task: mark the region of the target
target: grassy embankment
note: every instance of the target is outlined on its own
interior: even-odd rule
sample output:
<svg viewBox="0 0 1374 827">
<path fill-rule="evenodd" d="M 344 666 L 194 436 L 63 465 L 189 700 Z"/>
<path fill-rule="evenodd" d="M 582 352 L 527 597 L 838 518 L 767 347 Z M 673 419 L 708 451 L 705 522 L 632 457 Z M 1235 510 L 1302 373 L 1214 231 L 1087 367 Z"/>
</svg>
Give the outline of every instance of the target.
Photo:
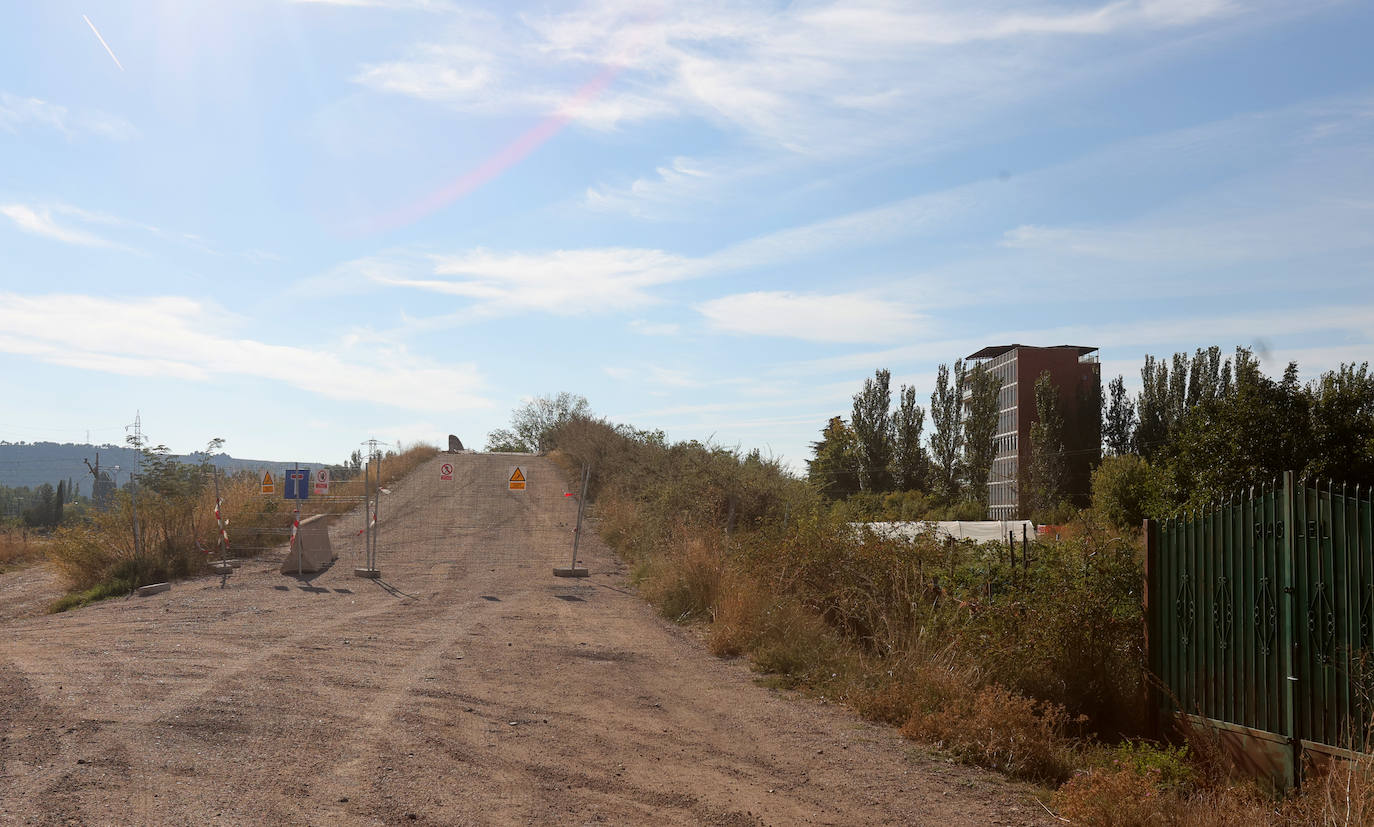
<svg viewBox="0 0 1374 827">
<path fill-rule="evenodd" d="M 1225 762 L 1204 737 L 1174 748 L 1143 741 L 1143 630 L 1140 597 L 1142 547 L 1138 537 L 1102 527 L 1088 512 L 1073 539 L 1032 545 L 1029 564 L 1011 565 L 1004 548 L 882 538 L 856 531 L 807 485 L 788 476 L 772 461 L 698 444 L 666 445 L 649 434 L 629 434 L 600 422 L 573 420 L 554 432 L 555 456 L 574 476 L 584 461 L 594 465 L 592 497 L 600 533 L 629 564 L 642 594 L 674 622 L 702 623 L 710 650 L 721 656 L 746 656 L 767 684 L 847 704 L 868 719 L 891 724 L 913 739 L 937 745 L 953 756 L 1044 785 L 1046 803 L 1078 824 L 1193 824 L 1368 823 L 1374 816 L 1374 768 L 1368 761 L 1341 765 L 1296 796 L 1278 800 L 1230 778 Z"/>
<path fill-rule="evenodd" d="M 90 521 L 58 529 L 46 554 L 66 579 L 70 591 L 49 608 L 57 612 L 128 593 L 141 584 L 190 576 L 204 572 L 209 561 L 219 556 L 219 537 L 214 515 L 214 485 L 209 476 L 196 470 L 179 474 L 175 484 L 141 487 L 138 496 L 138 520 L 142 554 L 134 553 L 133 507 L 127 492 L 121 491 L 113 508 L 95 515 Z M 260 495 L 258 477 L 252 471 L 219 479 L 223 515 L 229 520 L 230 556 L 255 556 L 265 550 L 285 546 L 293 516 L 291 504 L 278 496 Z M 310 513 L 342 514 L 361 505 L 364 481 L 360 477 L 332 482 L 329 498 L 310 500 Z M 383 486 L 395 483 L 438 452 L 434 446 L 418 445 L 402 451 L 385 453 L 381 463 Z"/>
</svg>

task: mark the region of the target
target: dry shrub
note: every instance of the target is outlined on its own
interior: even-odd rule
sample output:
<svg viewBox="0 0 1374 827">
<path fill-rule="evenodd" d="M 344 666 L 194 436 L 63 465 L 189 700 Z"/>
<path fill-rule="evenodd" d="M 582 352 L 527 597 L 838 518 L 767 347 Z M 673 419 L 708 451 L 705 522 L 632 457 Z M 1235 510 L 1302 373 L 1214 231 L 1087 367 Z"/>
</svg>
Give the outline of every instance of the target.
<svg viewBox="0 0 1374 827">
<path fill-rule="evenodd" d="M 1061 815 L 1074 823 L 1099 827 L 1140 827 L 1170 824 L 1171 796 L 1160 791 L 1151 775 L 1142 775 L 1128 768 L 1114 769 L 1094 769 L 1076 774 L 1055 794 L 1055 803 Z"/>
<path fill-rule="evenodd" d="M 1320 774 L 1306 780 L 1300 793 L 1289 800 L 1284 814 L 1294 823 L 1334 825 L 1363 825 L 1374 824 L 1374 756 L 1363 755 L 1352 760 L 1333 759 Z"/>
<path fill-rule="evenodd" d="M 778 685 L 790 687 L 809 686 L 814 689 L 825 688 L 850 671 L 844 652 L 833 632 L 822 619 L 793 600 L 785 598 L 775 601 L 760 615 L 758 635 L 750 652 L 754 669 L 779 676 Z"/>
<path fill-rule="evenodd" d="M 707 639 L 709 649 L 718 656 L 731 657 L 743 654 L 753 648 L 761 633 L 762 622 L 770 605 L 775 602 L 775 598 L 769 594 L 753 579 L 727 569 L 721 581 L 718 597 L 711 609 L 712 624 Z"/>
<path fill-rule="evenodd" d="M 676 622 L 707 618 L 719 595 L 723 574 L 723 562 L 718 545 L 700 537 L 686 539 L 678 552 L 644 558 L 636 570 L 636 577 L 645 598 L 655 605 L 663 616 Z"/>
<path fill-rule="evenodd" d="M 1017 777 L 1038 781 L 1059 783 L 1067 779 L 1078 762 L 1071 730 L 1082 723 L 1056 704 L 1031 699 L 994 684 L 970 694 L 947 697 L 934 709 L 916 709 L 901 730 L 908 737 L 931 741 L 972 762 L 997 769 Z"/>
</svg>

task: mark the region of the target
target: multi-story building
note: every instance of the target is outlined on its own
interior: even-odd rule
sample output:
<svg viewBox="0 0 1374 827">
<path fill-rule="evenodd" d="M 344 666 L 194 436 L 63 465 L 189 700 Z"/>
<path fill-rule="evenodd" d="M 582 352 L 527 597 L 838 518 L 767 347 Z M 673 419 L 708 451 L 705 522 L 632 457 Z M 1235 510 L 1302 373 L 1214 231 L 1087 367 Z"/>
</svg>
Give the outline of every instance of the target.
<svg viewBox="0 0 1374 827">
<path fill-rule="evenodd" d="M 1066 493 L 1072 501 L 1085 505 L 1090 492 L 1091 473 L 1100 460 L 1101 424 L 1101 384 L 1097 348 L 1071 345 L 1035 347 L 1013 344 L 986 347 L 966 357 L 969 362 L 980 364 L 1000 380 L 999 415 L 995 438 L 997 449 L 987 482 L 990 519 L 1029 519 L 1029 490 L 1023 483 L 1031 458 L 1030 428 L 1038 419 L 1035 402 L 1035 382 L 1047 370 L 1058 389 L 1060 410 L 1065 422 L 1064 439 L 1068 473 Z"/>
</svg>

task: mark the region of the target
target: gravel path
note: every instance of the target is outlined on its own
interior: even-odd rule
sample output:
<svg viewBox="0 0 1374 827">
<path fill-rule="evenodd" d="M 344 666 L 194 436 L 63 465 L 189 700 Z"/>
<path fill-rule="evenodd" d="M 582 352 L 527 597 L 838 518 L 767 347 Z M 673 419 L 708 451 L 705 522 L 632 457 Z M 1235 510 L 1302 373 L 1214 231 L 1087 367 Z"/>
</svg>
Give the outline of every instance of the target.
<svg viewBox="0 0 1374 827">
<path fill-rule="evenodd" d="M 890 730 L 864 723 L 845 710 L 756 685 L 745 663 L 713 658 L 689 632 L 659 619 L 626 585 L 625 570 L 589 531 L 581 555 L 594 577 L 576 582 L 551 577 L 552 564 L 565 564 L 575 506 L 551 461 L 498 455 L 440 454 L 382 499 L 381 584 L 351 576 L 362 549 L 354 514 L 333 528 L 339 563 L 309 581 L 280 575 L 271 559 L 247 562 L 221 590 L 218 577 L 184 581 L 162 595 L 106 602 L 60 615 L 0 615 L 0 824 L 26 824 L 1041 824 L 1049 819 L 1022 786 L 929 756 Z M 529 492 L 506 493 L 503 475 L 518 461 L 531 476 Z M 0 606 L 30 606 L 11 579 L 31 569 L 0 578 Z M 30 574 L 30 591 L 51 590 L 50 578 Z M 456 465 L 454 482 L 438 481 L 442 461 Z"/>
</svg>

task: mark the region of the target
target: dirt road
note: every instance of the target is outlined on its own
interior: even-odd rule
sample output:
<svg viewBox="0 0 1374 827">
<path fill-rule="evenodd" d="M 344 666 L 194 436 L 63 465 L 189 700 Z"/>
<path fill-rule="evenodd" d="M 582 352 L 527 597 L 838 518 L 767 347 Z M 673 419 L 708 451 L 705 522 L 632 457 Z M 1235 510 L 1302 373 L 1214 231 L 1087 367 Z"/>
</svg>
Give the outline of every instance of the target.
<svg viewBox="0 0 1374 827">
<path fill-rule="evenodd" d="M 758 687 L 745 664 L 711 657 L 689 632 L 659 619 L 626 585 L 624 569 L 589 530 L 581 557 L 595 575 L 584 582 L 555 579 L 549 567 L 566 562 L 575 508 L 555 467 L 545 459 L 521 459 L 532 480 L 523 495 L 504 490 L 510 455 L 439 455 L 382 499 L 381 584 L 352 577 L 362 547 L 352 518 L 333 531 L 339 563 L 309 581 L 281 575 L 269 559 L 247 562 L 221 590 L 218 577 L 187 581 L 158 596 L 110 601 L 70 613 L 0 619 L 0 824 L 1040 824 L 1048 821 L 1023 790 L 994 776 L 931 758 L 890 730 L 865 724 L 845 710 Z M 457 465 L 454 482 L 438 481 L 441 461 Z"/>
</svg>

